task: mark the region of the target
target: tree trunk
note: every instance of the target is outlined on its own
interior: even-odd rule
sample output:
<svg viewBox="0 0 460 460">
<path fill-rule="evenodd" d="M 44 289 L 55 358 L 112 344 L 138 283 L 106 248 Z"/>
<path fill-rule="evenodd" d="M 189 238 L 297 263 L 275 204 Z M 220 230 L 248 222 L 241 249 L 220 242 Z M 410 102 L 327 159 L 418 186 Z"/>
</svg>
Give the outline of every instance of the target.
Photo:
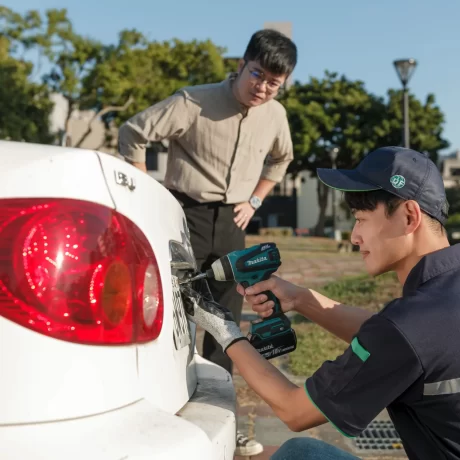
<svg viewBox="0 0 460 460">
<path fill-rule="evenodd" d="M 86 139 L 92 132 L 93 124 L 98 118 L 102 118 L 106 114 L 111 112 L 120 111 L 124 111 L 134 102 L 134 98 L 130 95 L 126 103 L 122 106 L 112 106 L 106 107 L 95 114 L 89 123 L 86 132 L 81 136 L 80 140 L 76 143 L 75 147 L 80 148 Z"/>
<path fill-rule="evenodd" d="M 326 215 L 326 211 L 328 203 L 329 189 L 324 183 L 317 179 L 317 193 L 319 209 L 319 215 L 317 223 L 315 229 L 315 236 L 324 236 L 324 231 Z"/>
<path fill-rule="evenodd" d="M 70 120 L 74 107 L 74 102 L 71 98 L 67 98 L 68 104 L 68 111 L 66 117 L 64 128 L 64 129 L 60 134 L 59 143 L 61 146 L 65 146 L 70 147 L 72 143 L 70 129 Z"/>
</svg>

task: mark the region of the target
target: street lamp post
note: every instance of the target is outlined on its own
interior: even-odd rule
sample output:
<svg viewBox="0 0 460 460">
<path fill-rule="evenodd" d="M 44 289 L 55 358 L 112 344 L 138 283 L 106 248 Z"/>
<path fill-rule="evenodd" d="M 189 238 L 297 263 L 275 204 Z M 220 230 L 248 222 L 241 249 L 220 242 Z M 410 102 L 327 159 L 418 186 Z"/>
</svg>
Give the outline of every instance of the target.
<svg viewBox="0 0 460 460">
<path fill-rule="evenodd" d="M 332 190 L 332 202 L 333 220 L 334 236 L 337 240 L 336 234 L 337 232 L 336 211 L 336 192 L 334 188 Z M 329 151 L 329 153 L 332 165 L 332 169 L 337 169 L 336 161 L 339 152 L 339 148 L 335 147 Z"/>
<path fill-rule="evenodd" d="M 409 58 L 411 59 L 405 59 L 395 60 L 393 63 L 401 82 L 403 86 L 403 112 L 404 120 L 403 133 L 403 137 L 404 147 L 409 148 L 410 146 L 409 123 L 409 95 L 407 86 L 410 79 L 412 75 L 415 70 L 417 63 L 415 59 Z"/>
</svg>

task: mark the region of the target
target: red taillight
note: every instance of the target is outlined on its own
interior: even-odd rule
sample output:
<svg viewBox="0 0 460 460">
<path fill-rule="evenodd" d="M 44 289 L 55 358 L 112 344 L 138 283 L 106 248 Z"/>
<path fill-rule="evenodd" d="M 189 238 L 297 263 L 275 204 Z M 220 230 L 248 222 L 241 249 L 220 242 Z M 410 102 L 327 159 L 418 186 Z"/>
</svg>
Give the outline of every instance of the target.
<svg viewBox="0 0 460 460">
<path fill-rule="evenodd" d="M 157 338 L 161 330 L 163 319 L 163 296 L 160 276 L 156 259 L 152 249 L 145 236 L 135 224 L 112 209 L 91 203 L 65 199 L 11 199 L 0 201 L 0 315 L 30 329 L 58 339 L 87 344 L 123 344 L 149 341 Z"/>
</svg>

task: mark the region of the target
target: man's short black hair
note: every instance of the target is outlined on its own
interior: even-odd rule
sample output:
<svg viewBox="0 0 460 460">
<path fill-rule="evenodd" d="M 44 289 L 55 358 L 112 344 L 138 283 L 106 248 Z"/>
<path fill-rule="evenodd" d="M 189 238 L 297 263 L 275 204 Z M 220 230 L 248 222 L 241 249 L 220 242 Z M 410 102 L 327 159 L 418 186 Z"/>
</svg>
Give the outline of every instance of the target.
<svg viewBox="0 0 460 460">
<path fill-rule="evenodd" d="M 376 191 L 353 192 L 344 192 L 344 199 L 351 211 L 374 211 L 379 203 L 385 205 L 385 210 L 387 217 L 390 217 L 396 210 L 402 202 L 407 201 L 384 190 L 374 190 Z M 435 231 L 443 233 L 444 231 L 444 226 L 436 219 L 422 211 L 422 212 L 428 219 L 430 227 Z M 441 211 L 447 219 L 448 215 L 449 204 L 447 200 L 446 200 Z"/>
<path fill-rule="evenodd" d="M 247 61 L 257 61 L 262 67 L 265 70 L 276 75 L 290 75 L 293 71 L 297 63 L 297 47 L 287 36 L 275 30 L 269 29 L 263 29 L 253 34 L 244 53 L 244 59 Z"/>
</svg>

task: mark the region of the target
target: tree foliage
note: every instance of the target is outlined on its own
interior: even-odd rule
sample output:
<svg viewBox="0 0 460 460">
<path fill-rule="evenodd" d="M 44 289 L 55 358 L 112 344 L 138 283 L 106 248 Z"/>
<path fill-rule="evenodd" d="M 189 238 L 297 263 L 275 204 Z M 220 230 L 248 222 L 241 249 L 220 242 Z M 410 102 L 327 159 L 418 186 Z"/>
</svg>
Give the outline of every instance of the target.
<svg viewBox="0 0 460 460">
<path fill-rule="evenodd" d="M 103 48 L 102 44 L 92 39 L 84 37 L 75 32 L 65 9 L 48 9 L 43 15 L 37 10 L 28 11 L 23 16 L 3 7 L 0 11 L 0 17 L 4 24 L 5 34 L 14 42 L 16 52 L 20 49 L 36 51 L 39 57 L 36 65 L 39 69 L 44 59 L 51 69 L 43 75 L 43 79 L 50 91 L 61 94 L 68 102 L 69 109 L 65 123 L 65 131 L 68 132 L 69 121 L 73 109 L 79 108 L 84 79 L 88 72 L 95 64 Z"/>
<path fill-rule="evenodd" d="M 339 168 L 352 167 L 366 152 L 374 148 L 376 144 L 375 126 L 379 121 L 382 103 L 378 98 L 368 93 L 362 81 L 350 81 L 344 76 L 340 76 L 336 73 L 326 72 L 323 79 L 313 78 L 306 84 L 297 83 L 279 99 L 286 108 L 293 138 L 295 159 L 290 166 L 290 170 L 294 175 L 303 170 L 309 170 L 315 176 L 317 168 L 329 168 L 333 166 L 331 155 L 332 149 L 338 148 L 338 154 L 335 165 Z M 326 209 L 328 203 L 329 189 L 318 181 L 318 201 L 320 212 L 316 233 L 323 234 Z"/>
<path fill-rule="evenodd" d="M 27 62 L 10 57 L 10 41 L 4 36 L 0 37 L 0 139 L 6 139 L 38 143 L 49 143 L 52 139 L 49 132 L 48 121 L 53 106 L 49 98 L 49 94 L 45 85 L 30 82 L 29 78 L 32 71 L 32 65 Z"/>
<path fill-rule="evenodd" d="M 365 154 L 381 146 L 401 145 L 402 135 L 402 93 L 391 89 L 386 100 L 367 91 L 362 81 L 352 81 L 335 73 L 326 71 L 322 79 L 312 78 L 306 84 L 296 83 L 280 97 L 280 102 L 286 107 L 293 139 L 295 160 L 290 164 L 290 171 L 294 176 L 305 169 L 315 178 L 317 168 L 329 168 L 333 166 L 331 152 L 336 147 L 339 152 L 334 165 L 339 168 L 350 168 L 355 166 Z M 443 114 L 435 104 L 434 96 L 429 94 L 424 105 L 413 96 L 410 97 L 412 148 L 426 152 L 436 161 L 438 151 L 449 145 L 442 137 Z M 318 181 L 318 201 L 320 213 L 315 232 L 322 234 L 324 230 L 325 215 L 328 202 L 329 189 Z"/>
<path fill-rule="evenodd" d="M 98 61 L 84 80 L 83 102 L 85 107 L 96 107 L 101 108 L 125 104 L 129 100 L 133 101 L 126 110 L 106 114 L 119 124 L 136 113 L 167 97 L 183 86 L 195 85 L 215 82 L 225 78 L 226 70 L 222 56 L 224 49 L 218 47 L 210 41 L 198 41 L 184 42 L 176 39 L 169 42 L 148 41 L 143 35 L 135 30 L 124 30 L 119 35 L 119 40 L 116 45 L 105 47 Z"/>
<path fill-rule="evenodd" d="M 445 120 L 444 115 L 437 105 L 433 94 L 427 94 L 424 104 L 413 95 L 409 95 L 409 115 L 410 147 L 416 150 L 428 153 L 433 161 L 437 162 L 439 151 L 449 147 L 447 140 L 442 137 L 443 131 L 443 127 Z M 403 111 L 402 105 L 403 97 L 402 91 L 390 89 L 387 94 L 387 100 L 384 105 L 379 124 L 376 127 L 376 131 L 380 145 L 402 145 Z"/>
<path fill-rule="evenodd" d="M 3 27 L 4 33 L 15 45 L 15 50 L 36 50 L 41 59 L 46 59 L 49 69 L 43 77 L 50 91 L 59 93 L 67 99 L 70 108 L 65 125 L 65 131 L 69 133 L 69 120 L 73 109 L 88 109 L 96 111 L 84 136 L 76 142 L 79 147 L 91 130 L 93 121 L 102 119 L 108 128 L 111 121 L 118 125 L 134 114 L 163 99 L 181 87 L 223 80 L 229 68 L 223 57 L 225 49 L 217 46 L 209 40 L 185 42 L 177 39 L 163 42 L 150 41 L 137 30 L 121 30 L 117 44 L 104 44 L 79 34 L 74 29 L 65 9 L 50 9 L 42 13 L 34 9 L 21 15 L 5 7 L 0 7 L 0 23 Z"/>
<path fill-rule="evenodd" d="M 177 39 L 161 42 L 151 40 L 135 29 L 121 30 L 115 43 L 103 43 L 76 32 L 65 9 L 32 10 L 21 14 L 0 5 L 0 137 L 33 141 L 46 142 L 50 140 L 47 124 L 52 105 L 48 95 L 54 91 L 65 97 L 70 107 L 65 124 L 65 134 L 69 132 L 69 121 L 73 109 L 90 110 L 94 113 L 82 138 L 72 140 L 73 145 L 80 146 L 93 129 L 93 122 L 102 120 L 106 127 L 106 136 L 132 115 L 169 96 L 181 87 L 215 82 L 224 79 L 228 72 L 236 70 L 237 61 L 223 57 L 226 50 L 209 40 L 182 41 Z M 296 83 L 278 98 L 287 111 L 293 138 L 295 158 L 288 169 L 295 177 L 300 171 L 309 170 L 314 177 L 317 167 L 332 167 L 331 150 L 337 148 L 339 153 L 335 163 L 338 168 L 351 168 L 368 152 L 383 145 L 401 145 L 403 120 L 401 91 L 389 90 L 385 98 L 369 93 L 362 81 L 353 81 L 337 73 L 326 71 L 322 78 L 312 78 L 306 83 Z M 423 103 L 411 94 L 409 102 L 411 146 L 420 151 L 428 152 L 433 160 L 437 159 L 438 152 L 448 146 L 443 136 L 444 115 L 436 104 L 434 96 L 430 94 Z M 318 182 L 318 195 L 320 210 L 317 233 L 323 232 L 329 190 Z M 31 52 L 37 58 L 32 62 L 25 59 Z M 34 77 L 41 76 L 43 83 L 34 82 Z"/>
</svg>

